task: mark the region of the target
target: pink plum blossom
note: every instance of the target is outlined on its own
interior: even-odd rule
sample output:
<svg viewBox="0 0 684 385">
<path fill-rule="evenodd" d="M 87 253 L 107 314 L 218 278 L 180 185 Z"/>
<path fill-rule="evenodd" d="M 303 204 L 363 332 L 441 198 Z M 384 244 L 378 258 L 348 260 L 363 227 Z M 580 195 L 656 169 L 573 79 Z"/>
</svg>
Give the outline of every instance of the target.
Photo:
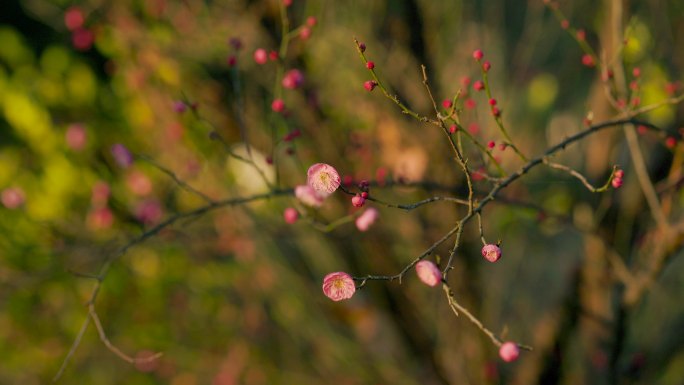
<svg viewBox="0 0 684 385">
<path fill-rule="evenodd" d="M 338 301 L 348 299 L 352 297 L 356 290 L 354 282 L 351 276 L 344 272 L 334 272 L 324 276 L 322 288 L 325 295 L 333 301 Z"/>
<path fill-rule="evenodd" d="M 355 222 L 356 226 L 359 231 L 365 231 L 376 221 L 379 216 L 378 210 L 372 207 L 370 207 L 363 212 L 359 217 L 357 217 Z"/>
<path fill-rule="evenodd" d="M 314 190 L 311 186 L 307 185 L 300 185 L 295 187 L 295 196 L 305 205 L 312 207 L 320 207 L 323 203 L 325 197 L 320 194 Z"/>
<path fill-rule="evenodd" d="M 307 184 L 313 188 L 317 192 L 326 196 L 333 193 L 340 185 L 341 182 L 340 177 L 336 169 L 328 164 L 320 163 L 316 163 L 309 168 L 307 172 Z"/>
<path fill-rule="evenodd" d="M 499 354 L 502 359 L 506 362 L 510 362 L 515 361 L 518 357 L 520 352 L 518 347 L 515 343 L 511 342 L 506 342 L 501 345 L 499 350 Z"/>
<path fill-rule="evenodd" d="M 482 247 L 482 256 L 489 261 L 493 263 L 499 260 L 501 256 L 501 250 L 498 245 L 492 244 L 488 244 Z"/>
<path fill-rule="evenodd" d="M 433 262 L 426 260 L 420 260 L 415 266 L 416 272 L 420 280 L 427 285 L 433 287 L 439 284 L 442 278 L 441 272 L 438 268 Z"/>
</svg>

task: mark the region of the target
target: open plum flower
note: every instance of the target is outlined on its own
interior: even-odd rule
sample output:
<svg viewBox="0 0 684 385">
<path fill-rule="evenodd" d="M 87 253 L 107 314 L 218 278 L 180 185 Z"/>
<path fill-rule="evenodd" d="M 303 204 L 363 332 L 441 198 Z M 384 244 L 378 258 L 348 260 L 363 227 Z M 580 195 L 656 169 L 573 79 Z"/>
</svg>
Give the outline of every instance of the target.
<svg viewBox="0 0 684 385">
<path fill-rule="evenodd" d="M 307 172 L 307 184 L 317 192 L 325 196 L 332 194 L 340 186 L 341 180 L 339 174 L 335 168 L 325 163 L 316 163 L 309 168 Z"/>
<path fill-rule="evenodd" d="M 344 272 L 334 272 L 324 276 L 322 288 L 325 295 L 333 301 L 339 301 L 351 298 L 357 289 L 351 276 Z"/>
</svg>

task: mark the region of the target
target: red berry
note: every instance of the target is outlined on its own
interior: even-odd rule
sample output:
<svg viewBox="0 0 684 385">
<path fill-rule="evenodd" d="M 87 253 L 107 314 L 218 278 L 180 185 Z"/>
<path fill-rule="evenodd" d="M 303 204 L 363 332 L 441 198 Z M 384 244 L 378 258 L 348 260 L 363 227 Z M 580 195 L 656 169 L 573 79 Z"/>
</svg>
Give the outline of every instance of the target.
<svg viewBox="0 0 684 385">
<path fill-rule="evenodd" d="M 473 58 L 478 61 L 480 61 L 483 57 L 483 52 L 480 50 L 478 49 L 473 52 Z"/>
</svg>

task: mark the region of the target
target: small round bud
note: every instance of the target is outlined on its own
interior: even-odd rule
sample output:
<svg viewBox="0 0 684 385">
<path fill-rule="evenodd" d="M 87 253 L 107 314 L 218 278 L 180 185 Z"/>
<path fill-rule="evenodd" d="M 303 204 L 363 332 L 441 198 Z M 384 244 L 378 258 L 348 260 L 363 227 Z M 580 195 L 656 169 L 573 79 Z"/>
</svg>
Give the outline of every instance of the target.
<svg viewBox="0 0 684 385">
<path fill-rule="evenodd" d="M 273 61 L 277 61 L 279 59 L 279 55 L 277 51 L 273 50 L 271 50 L 268 55 L 269 59 L 269 60 Z"/>
<path fill-rule="evenodd" d="M 485 86 L 483 81 L 479 80 L 478 80 L 474 82 L 473 87 L 475 90 L 480 91 L 484 90 Z"/>
<path fill-rule="evenodd" d="M 565 19 L 561 21 L 561 25 L 562 29 L 568 29 L 569 27 L 569 21 L 566 19 Z"/>
<path fill-rule="evenodd" d="M 480 50 L 478 49 L 473 52 L 473 58 L 478 61 L 480 61 L 483 57 L 483 52 Z"/>
<path fill-rule="evenodd" d="M 374 89 L 378 84 L 377 82 L 373 80 L 369 80 L 369 81 L 364 82 L 364 88 L 368 91 L 370 92 L 374 90 Z"/>
<path fill-rule="evenodd" d="M 365 52 L 366 48 L 366 47 L 365 43 L 359 43 L 358 47 L 362 53 Z"/>
<path fill-rule="evenodd" d="M 500 117 L 501 113 L 500 109 L 497 107 L 493 107 L 492 110 L 492 115 L 495 117 Z"/>
<path fill-rule="evenodd" d="M 576 36 L 579 41 L 584 41 L 586 38 L 586 32 L 582 29 L 578 29 L 576 33 Z"/>
<path fill-rule="evenodd" d="M 641 74 L 641 71 L 639 67 L 635 67 L 634 69 L 633 67 L 632 73 L 634 78 L 639 78 Z"/>
<path fill-rule="evenodd" d="M 365 201 L 365 200 L 361 195 L 357 195 L 353 197 L 352 197 L 351 201 L 353 206 L 356 207 L 361 207 L 364 205 Z"/>
<path fill-rule="evenodd" d="M 283 112 L 285 108 L 285 105 L 282 99 L 274 99 L 271 105 L 272 110 L 279 113 Z"/>
<path fill-rule="evenodd" d="M 496 144 L 495 141 L 489 141 L 487 145 L 487 146 L 489 149 L 493 149 L 494 148 Z"/>
<path fill-rule="evenodd" d="M 449 132 L 453 134 L 457 132 L 458 128 L 458 126 L 456 125 L 451 125 L 449 128 Z"/>
<path fill-rule="evenodd" d="M 256 50 L 255 51 L 253 55 L 253 56 L 256 63 L 261 65 L 265 64 L 268 60 L 268 55 L 265 49 L 261 48 L 260 48 Z"/>
<path fill-rule="evenodd" d="M 617 169 L 614 174 L 615 177 L 618 178 L 623 178 L 624 176 L 624 171 L 621 169 Z"/>
<path fill-rule="evenodd" d="M 234 55 L 230 55 L 227 59 L 226 61 L 229 67 L 234 67 L 237 63 L 237 57 Z"/>
<path fill-rule="evenodd" d="M 474 99 L 470 98 L 469 98 L 464 102 L 464 106 L 468 109 L 473 109 L 476 107 L 476 103 Z"/>
<path fill-rule="evenodd" d="M 286 223 L 291 224 L 295 223 L 298 219 L 299 218 L 299 214 L 295 208 L 289 207 L 284 210 L 284 211 L 283 215 L 286 222 Z"/>
<path fill-rule="evenodd" d="M 369 193 L 365 191 L 364 190 L 361 194 L 361 196 L 363 199 L 367 199 L 369 197 Z"/>
<path fill-rule="evenodd" d="M 669 136 L 671 137 L 667 137 L 665 141 L 665 144 L 667 148 L 672 149 L 676 146 L 677 141 L 675 137 Z"/>
<path fill-rule="evenodd" d="M 595 62 L 593 57 L 589 54 L 585 54 L 584 56 L 583 54 L 581 61 L 584 66 L 589 67 L 593 67 L 595 66 Z"/>
<path fill-rule="evenodd" d="M 317 18 L 313 16 L 309 16 L 306 21 L 306 24 L 310 27 L 314 27 L 317 23 Z"/>
<path fill-rule="evenodd" d="M 452 107 L 453 105 L 452 101 L 448 99 L 444 99 L 446 100 L 443 100 L 442 105 L 445 109 L 448 109 Z"/>
<path fill-rule="evenodd" d="M 649 128 L 643 125 L 639 125 L 637 128 L 637 130 L 638 134 L 643 135 L 647 133 Z"/>
<path fill-rule="evenodd" d="M 483 67 L 482 67 L 485 72 L 488 72 L 491 68 L 491 63 L 488 61 L 486 61 L 483 63 Z"/>
<path fill-rule="evenodd" d="M 308 40 L 310 37 L 312 33 L 311 27 L 305 26 L 303 27 L 302 27 L 299 33 L 299 37 L 303 40 Z"/>
<path fill-rule="evenodd" d="M 375 66 L 374 62 L 370 61 L 369 60 L 366 64 L 367 69 L 371 70 L 375 68 Z"/>
<path fill-rule="evenodd" d="M 498 245 L 492 244 L 486 244 L 482 249 L 481 253 L 484 258 L 493 263 L 499 260 L 501 256 L 501 250 Z"/>
<path fill-rule="evenodd" d="M 287 7 L 291 6 L 293 1 L 294 0 L 284 0 L 282 1 L 284 6 Z"/>
<path fill-rule="evenodd" d="M 488 104 L 489 102 L 490 106 L 496 106 L 497 104 L 497 103 L 496 99 L 492 98 L 490 100 L 489 98 Z"/>
<path fill-rule="evenodd" d="M 620 177 L 614 177 L 611 181 L 611 183 L 612 187 L 616 189 L 622 186 L 623 182 L 623 179 Z"/>
<path fill-rule="evenodd" d="M 519 356 L 520 352 L 518 347 L 515 343 L 511 342 L 506 342 L 501 345 L 499 350 L 499 354 L 503 361 L 508 362 L 512 362 L 516 360 Z"/>
</svg>

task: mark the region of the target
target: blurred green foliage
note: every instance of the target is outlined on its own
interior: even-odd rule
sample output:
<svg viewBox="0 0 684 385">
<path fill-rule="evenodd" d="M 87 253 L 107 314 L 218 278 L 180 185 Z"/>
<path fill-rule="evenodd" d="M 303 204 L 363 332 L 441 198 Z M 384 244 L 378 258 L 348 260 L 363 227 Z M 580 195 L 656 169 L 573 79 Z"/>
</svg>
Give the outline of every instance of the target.
<svg viewBox="0 0 684 385">
<path fill-rule="evenodd" d="M 613 117 L 597 72 L 580 64 L 582 51 L 540 1 L 408 1 L 324 2 L 295 0 L 287 12 L 291 30 L 304 26 L 309 15 L 318 18 L 310 39 L 295 35 L 283 51 L 280 4 L 277 0 L 220 2 L 155 0 L 94 1 L 8 0 L 0 16 L 0 190 L 19 189 L 24 203 L 0 211 L 0 384 L 46 384 L 56 374 L 88 313 L 85 305 L 95 282 L 78 274 L 96 274 L 106 256 L 161 219 L 206 203 L 141 158 L 126 170 L 118 166 L 109 149 L 122 142 L 136 154 L 146 155 L 213 199 L 246 196 L 265 190 L 255 169 L 228 156 L 225 147 L 209 135 L 217 132 L 232 151 L 245 153 L 245 138 L 260 165 L 282 188 L 303 184 L 308 165 L 322 161 L 355 178 L 374 180 L 380 168 L 395 180 L 434 182 L 448 188 L 372 187 L 373 194 L 388 202 L 410 203 L 435 195 L 464 194 L 463 180 L 439 131 L 410 120 L 376 91 L 368 94 L 361 85 L 369 77 L 353 45 L 354 36 L 364 42 L 382 80 L 413 110 L 430 115 L 431 104 L 421 83 L 420 64 L 425 64 L 437 102 L 457 94 L 464 76 L 480 76 L 470 52 L 480 47 L 492 64 L 490 82 L 516 144 L 527 154 L 536 154 L 582 128 L 582 120 L 590 111 L 595 122 Z M 615 311 L 621 288 L 592 238 L 596 233 L 629 262 L 653 226 L 618 130 L 588 139 L 555 159 L 581 171 L 600 186 L 616 163 L 629 173 L 624 188 L 594 196 L 572 177 L 551 169 L 535 170 L 484 211 L 485 234 L 489 240 L 503 239 L 504 258 L 494 266 L 482 263 L 477 228 L 468 228 L 451 279 L 458 298 L 496 332 L 536 347 L 513 365 L 498 362 L 495 347 L 464 319 L 453 317 L 440 290 L 424 287 L 410 273 L 402 283 L 371 282 L 350 301 L 335 304 L 322 295 L 319 281 L 330 271 L 346 271 L 353 275 L 396 273 L 451 228 L 463 211 L 447 202 L 437 202 L 408 213 L 380 206 L 381 220 L 364 234 L 349 223 L 323 234 L 304 221 L 288 226 L 282 219 L 283 209 L 296 203 L 291 195 L 227 208 L 171 226 L 114 262 L 95 305 L 107 336 L 122 351 L 133 356 L 162 351 L 163 357 L 149 365 L 130 365 L 105 348 L 91 324 L 59 382 L 110 384 L 499 384 L 681 384 L 684 353 L 681 330 L 684 314 L 678 296 L 684 285 L 681 251 L 677 251 L 646 298 L 623 319 Z M 657 103 L 669 97 L 667 86 L 681 81 L 684 10 L 678 0 L 638 2 L 625 10 L 625 69 L 642 68 L 642 105 Z M 574 27 L 587 29 L 587 41 L 599 50 L 607 40 L 610 2 L 579 1 L 560 5 Z M 653 182 L 661 188 L 677 154 L 663 147 L 663 137 L 653 134 L 641 137 Z M 257 47 L 281 52 L 283 69 L 302 69 L 306 80 L 301 90 L 282 89 L 276 63 L 256 64 L 251 56 Z M 463 111 L 464 126 L 479 124 L 481 141 L 500 140 L 483 96 L 473 95 L 477 108 Z M 352 212 L 346 195 L 338 193 L 310 218 L 329 223 Z M 668 131 L 682 126 L 682 106 L 669 104 L 644 116 Z M 76 33 L 65 26 L 65 15 L 72 6 L 82 11 L 94 41 L 79 48 Z M 518 169 L 520 162 L 510 151 L 496 153 L 508 173 Z M 680 218 L 683 195 L 678 189 L 671 202 L 672 218 Z M 288 115 L 273 114 L 270 104 L 278 96 L 286 102 Z M 469 151 L 472 168 L 488 166 L 480 153 Z M 176 102 L 197 103 L 197 111 L 174 112 Z M 285 143 L 283 135 L 301 129 L 302 137 Z M 105 186 L 112 194 L 98 199 L 97 186 Z M 228 39 L 239 38 L 243 48 L 235 52 Z M 596 223 L 590 232 L 580 226 L 585 218 Z M 435 254 L 448 256 L 448 245 L 442 245 Z M 582 273 L 598 265 L 598 277 Z M 475 187 L 484 192 L 490 185 L 482 180 Z M 229 56 L 236 55 L 237 67 L 228 65 Z"/>
</svg>

